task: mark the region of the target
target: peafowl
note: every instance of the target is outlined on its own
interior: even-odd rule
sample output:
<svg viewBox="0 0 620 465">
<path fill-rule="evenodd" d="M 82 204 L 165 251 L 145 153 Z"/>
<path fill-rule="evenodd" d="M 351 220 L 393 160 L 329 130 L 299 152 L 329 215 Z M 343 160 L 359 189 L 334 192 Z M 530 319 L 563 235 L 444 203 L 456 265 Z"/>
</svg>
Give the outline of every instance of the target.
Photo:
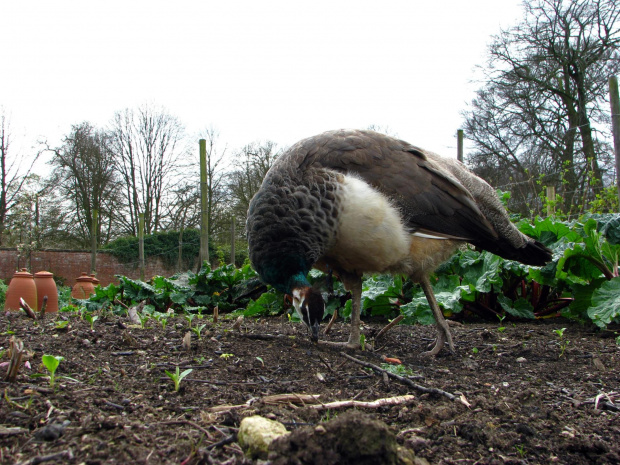
<svg viewBox="0 0 620 465">
<path fill-rule="evenodd" d="M 450 330 L 436 301 L 429 279 L 430 274 L 465 242 L 503 257 L 531 265 L 543 265 L 551 259 L 551 252 L 542 244 L 522 234 L 512 223 L 492 187 L 456 160 L 444 158 L 392 137 L 366 130 L 335 130 L 302 140 L 291 147 L 275 161 L 250 203 L 246 225 L 251 263 L 264 282 L 291 296 L 297 313 L 310 331 L 311 339 L 317 343 L 325 305 L 319 290 L 313 288 L 306 277 L 311 268 L 334 272 L 352 294 L 351 332 L 347 343 L 337 343 L 354 349 L 360 345 L 360 313 L 363 273 L 404 274 L 421 285 L 436 320 L 437 340 L 428 354 L 436 356 L 446 344 L 451 353 L 455 350 Z"/>
</svg>

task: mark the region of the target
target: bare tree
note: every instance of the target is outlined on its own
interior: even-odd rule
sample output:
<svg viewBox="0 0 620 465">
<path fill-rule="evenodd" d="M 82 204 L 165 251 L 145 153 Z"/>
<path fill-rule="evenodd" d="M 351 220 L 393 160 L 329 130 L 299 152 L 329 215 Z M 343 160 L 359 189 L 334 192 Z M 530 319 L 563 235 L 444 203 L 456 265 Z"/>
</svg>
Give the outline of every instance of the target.
<svg viewBox="0 0 620 465">
<path fill-rule="evenodd" d="M 20 193 L 28 176 L 31 172 L 34 165 L 41 153 L 36 154 L 31 164 L 26 170 L 22 170 L 20 162 L 23 158 L 19 156 L 14 156 L 11 152 L 11 142 L 10 125 L 3 109 L 0 109 L 0 246 L 4 244 L 3 238 L 7 225 L 7 216 L 10 210 L 14 208 L 19 198 Z"/>
<path fill-rule="evenodd" d="M 237 224 L 245 224 L 250 201 L 258 190 L 267 172 L 282 151 L 278 149 L 276 143 L 268 141 L 263 143 L 255 142 L 247 145 L 238 152 L 233 163 L 233 169 L 229 175 L 229 179 L 228 188 L 231 199 L 232 213 L 237 220 Z M 237 228 L 240 232 L 244 232 L 242 228 Z"/>
<path fill-rule="evenodd" d="M 163 214 L 166 210 L 167 194 L 176 181 L 183 151 L 182 144 L 184 130 L 179 120 L 162 109 L 157 109 L 144 105 L 135 110 L 129 109 L 116 113 L 111 126 L 111 146 L 115 159 L 115 166 L 122 180 L 124 202 L 126 206 L 126 216 L 121 223 L 126 234 L 137 235 L 139 213 L 143 212 L 145 216 L 145 233 L 150 234 L 160 230 L 164 222 Z"/>
<path fill-rule="evenodd" d="M 618 17 L 620 13 L 616 0 L 585 0 L 581 2 L 568 2 L 561 0 L 534 0 L 525 3 L 525 19 L 518 25 L 496 36 L 489 48 L 489 59 L 484 71 L 484 84 L 464 116 L 466 135 L 475 142 L 476 149 L 469 160 L 480 175 L 487 176 L 495 184 L 510 184 L 522 190 L 524 205 L 537 196 L 535 181 L 543 178 L 545 184 L 554 184 L 563 197 L 568 210 L 579 203 L 577 199 L 594 195 L 594 187 L 604 184 L 610 157 L 603 139 L 596 135 L 595 123 L 604 124 L 606 116 L 606 88 L 608 76 L 620 70 L 617 48 L 620 42 Z"/>
<path fill-rule="evenodd" d="M 95 209 L 98 213 L 98 225 L 96 236 L 99 244 L 107 242 L 115 235 L 117 216 L 120 200 L 117 190 L 117 174 L 114 169 L 114 159 L 109 147 L 109 137 L 104 131 L 95 129 L 89 122 L 73 125 L 70 134 L 64 137 L 62 146 L 53 150 L 53 156 L 50 163 L 54 168 L 48 185 L 66 199 L 68 216 L 71 220 L 67 222 L 66 239 L 72 238 L 73 244 L 84 248 L 91 244 L 91 233 Z"/>
</svg>

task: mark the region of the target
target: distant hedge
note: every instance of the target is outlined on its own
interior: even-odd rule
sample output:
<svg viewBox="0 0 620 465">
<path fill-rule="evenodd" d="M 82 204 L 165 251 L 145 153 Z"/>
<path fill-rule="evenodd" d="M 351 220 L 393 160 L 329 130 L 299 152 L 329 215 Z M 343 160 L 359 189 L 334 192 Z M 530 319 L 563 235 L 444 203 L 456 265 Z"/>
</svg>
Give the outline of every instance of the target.
<svg viewBox="0 0 620 465">
<path fill-rule="evenodd" d="M 173 266 L 178 262 L 179 246 L 179 231 L 167 231 L 144 236 L 144 248 L 145 258 L 152 257 L 160 257 L 166 266 Z M 138 264 L 139 256 L 139 241 L 137 237 L 131 236 L 127 236 L 116 239 L 101 248 L 113 255 L 121 262 L 125 264 Z M 184 264 L 190 262 L 190 267 L 198 259 L 200 250 L 200 231 L 197 229 L 187 229 L 183 231 L 182 242 L 182 255 Z M 210 257 L 215 257 L 215 250 L 212 244 L 209 244 L 209 251 Z"/>
</svg>

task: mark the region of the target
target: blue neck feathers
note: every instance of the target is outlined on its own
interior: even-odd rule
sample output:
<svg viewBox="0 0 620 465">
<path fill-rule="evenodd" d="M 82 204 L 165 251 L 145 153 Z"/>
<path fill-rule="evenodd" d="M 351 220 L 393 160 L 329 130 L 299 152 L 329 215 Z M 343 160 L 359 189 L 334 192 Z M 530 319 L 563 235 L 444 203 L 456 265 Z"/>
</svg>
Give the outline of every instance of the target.
<svg viewBox="0 0 620 465">
<path fill-rule="evenodd" d="M 299 256 L 292 256 L 282 256 L 260 265 L 257 270 L 263 281 L 271 285 L 281 292 L 290 293 L 292 288 L 300 286 L 310 286 L 306 276 L 312 266 Z"/>
</svg>

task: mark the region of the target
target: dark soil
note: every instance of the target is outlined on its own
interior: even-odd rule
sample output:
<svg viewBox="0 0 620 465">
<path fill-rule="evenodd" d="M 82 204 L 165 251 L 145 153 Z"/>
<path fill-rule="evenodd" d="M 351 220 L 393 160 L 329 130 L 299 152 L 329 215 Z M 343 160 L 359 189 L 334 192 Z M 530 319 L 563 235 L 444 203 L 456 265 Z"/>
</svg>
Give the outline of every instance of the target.
<svg viewBox="0 0 620 465">
<path fill-rule="evenodd" d="M 116 316 L 101 316 L 91 331 L 89 323 L 71 315 L 68 329 L 55 329 L 55 316 L 36 323 L 21 314 L 0 315 L 0 348 L 7 349 L 11 335 L 22 340 L 31 353 L 30 368 L 24 367 L 14 383 L 3 382 L 0 409 L 0 462 L 4 464 L 66 463 L 71 464 L 237 464 L 258 462 L 244 457 L 235 434 L 243 417 L 256 414 L 280 421 L 296 435 L 296 453 L 291 453 L 291 443 L 270 455 L 272 463 L 331 463 L 325 458 L 333 447 L 325 442 L 330 435 L 311 435 L 311 431 L 325 431 L 344 411 L 356 409 L 373 419 L 385 422 L 400 446 L 433 464 L 596 464 L 620 464 L 620 351 L 612 331 L 602 332 L 556 320 L 546 322 L 507 324 L 503 332 L 494 324 L 469 324 L 453 327 L 458 354 L 427 358 L 420 355 L 433 339 L 434 327 L 397 326 L 365 351 L 348 352 L 355 358 L 381 366 L 383 356 L 398 358 L 414 383 L 454 394 L 457 401 L 439 393 L 424 393 L 399 380 L 377 373 L 345 357 L 339 350 L 312 345 L 300 324 L 289 323 L 286 317 L 244 321 L 238 331 L 229 320 L 215 325 L 194 318 L 193 325 L 207 324 L 199 338 L 193 333 L 189 350 L 182 344 L 189 324 L 182 316 L 171 319 L 165 329 L 150 319 L 143 330 Z M 376 408 L 314 409 L 294 401 L 278 404 L 266 403 L 267 395 L 290 394 L 319 394 L 321 403 L 349 400 L 368 401 L 410 394 L 416 396 L 412 403 Z M 57 375 L 62 376 L 52 390 L 47 378 L 29 375 L 46 372 L 40 361 L 43 354 L 63 356 Z M 177 393 L 163 370 L 173 371 L 193 368 Z M 349 325 L 338 322 L 328 340 L 346 340 Z M 552 330 L 568 326 L 563 339 L 569 343 L 562 357 L 558 336 Z M 367 323 L 363 330 L 370 342 L 383 323 Z M 309 458 L 302 460 L 304 446 L 315 448 Z M 238 407 L 213 410 L 225 405 Z"/>
</svg>

